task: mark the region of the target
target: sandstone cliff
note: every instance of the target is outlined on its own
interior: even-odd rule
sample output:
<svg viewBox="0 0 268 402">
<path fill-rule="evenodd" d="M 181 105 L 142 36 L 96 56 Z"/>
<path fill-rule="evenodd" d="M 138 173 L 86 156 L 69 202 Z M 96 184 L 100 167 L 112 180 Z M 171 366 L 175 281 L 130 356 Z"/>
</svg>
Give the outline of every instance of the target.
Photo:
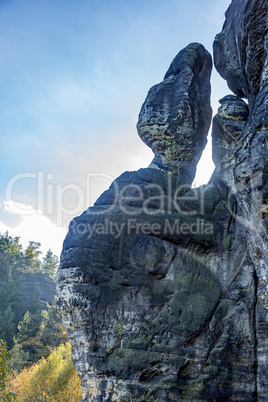
<svg viewBox="0 0 268 402">
<path fill-rule="evenodd" d="M 267 0 L 233 0 L 227 12 L 223 29 L 214 41 L 214 58 L 216 67 L 233 92 L 219 101 L 221 105 L 213 121 L 213 157 L 216 169 L 208 185 L 195 189 L 190 188 L 198 161 L 205 146 L 211 118 L 210 89 L 211 57 L 201 44 L 195 43 L 189 45 L 175 57 L 162 82 L 151 89 L 141 110 L 137 127 L 140 137 L 153 150 L 155 157 L 149 168 L 122 174 L 97 201 L 95 205 L 73 220 L 64 243 L 58 275 L 58 305 L 72 343 L 74 364 L 82 381 L 83 401 L 171 401 L 175 400 L 244 401 L 266 401 L 268 393 L 268 320 L 267 201 L 268 67 Z"/>
<path fill-rule="evenodd" d="M 22 287 L 23 303 L 25 312 L 30 308 L 34 300 L 35 292 L 38 292 L 40 295 L 40 305 L 42 309 L 47 309 L 47 303 L 51 305 L 53 301 L 56 294 L 56 285 L 55 281 L 47 276 L 41 274 L 27 273 L 22 276 Z"/>
</svg>

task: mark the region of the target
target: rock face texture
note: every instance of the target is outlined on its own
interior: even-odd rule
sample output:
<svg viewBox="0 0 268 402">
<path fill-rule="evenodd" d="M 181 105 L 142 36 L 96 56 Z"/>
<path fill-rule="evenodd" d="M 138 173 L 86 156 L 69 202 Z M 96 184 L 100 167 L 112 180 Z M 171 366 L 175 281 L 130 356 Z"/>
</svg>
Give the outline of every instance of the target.
<svg viewBox="0 0 268 402">
<path fill-rule="evenodd" d="M 247 277 L 252 283 L 247 292 L 253 302 L 252 306 L 248 303 L 244 303 L 253 318 L 252 326 L 253 336 L 251 346 L 255 364 L 255 391 L 254 398 L 261 401 L 267 400 L 268 390 L 268 302 L 268 296 L 267 211 L 268 190 L 267 179 L 267 165 L 268 106 L 268 4 L 267 0 L 242 1 L 234 0 L 226 13 L 226 20 L 222 32 L 215 38 L 214 47 L 215 65 L 222 76 L 228 80 L 229 87 L 238 95 L 248 98 L 249 114 L 246 118 L 246 108 L 242 119 L 242 113 L 237 114 L 235 121 L 239 118 L 242 130 L 233 158 L 234 167 L 233 172 L 237 209 L 235 232 L 244 238 L 247 246 L 245 257 L 248 265 Z M 215 144 L 219 139 L 219 131 L 217 127 L 222 124 L 221 120 L 229 117 L 234 121 L 233 112 L 231 116 L 215 116 L 214 136 Z M 236 108 L 241 101 L 237 99 Z M 249 395 L 247 400 L 251 400 Z"/>
<path fill-rule="evenodd" d="M 35 296 L 35 292 L 39 292 L 40 296 L 40 304 L 42 309 L 47 309 L 47 303 L 52 304 L 53 301 L 56 294 L 56 284 L 54 280 L 44 275 L 39 274 L 25 273 L 22 278 L 22 291 L 25 309 L 25 313 L 29 309 L 33 302 Z"/>
<path fill-rule="evenodd" d="M 72 343 L 74 364 L 82 382 L 82 401 L 173 401 L 177 400 L 198 401 L 266 401 L 268 393 L 268 318 L 267 167 L 268 109 L 267 0 L 233 0 L 227 12 L 223 30 L 216 38 L 214 44 L 214 56 L 216 67 L 235 95 L 228 95 L 220 100 L 220 107 L 213 121 L 213 157 L 216 167 L 209 184 L 196 189 L 189 188 L 195 173 L 196 165 L 204 147 L 211 117 L 209 101 L 210 87 L 211 58 L 203 46 L 196 43 L 189 45 L 176 56 L 162 82 L 151 89 L 141 110 L 137 127 L 141 139 L 152 148 L 156 156 L 149 168 L 122 174 L 92 207 L 71 222 L 64 244 L 58 276 L 58 305 Z"/>
<path fill-rule="evenodd" d="M 169 172 L 177 173 L 181 184 L 184 183 L 191 184 L 195 176 L 196 167 L 206 143 L 207 134 L 211 123 L 212 111 L 210 104 L 210 79 L 212 64 L 212 60 L 210 55 L 203 46 L 197 43 L 192 43 L 180 52 L 172 62 L 162 82 L 151 88 L 140 112 L 137 127 L 140 138 L 155 152 L 155 157 L 150 167 L 163 169 Z"/>
<path fill-rule="evenodd" d="M 267 0 L 233 0 L 226 13 L 226 19 L 221 33 L 216 36 L 214 44 L 214 55 L 215 65 L 218 71 L 227 82 L 231 90 L 238 96 L 247 98 L 250 104 L 254 103 L 255 98 L 261 89 L 263 80 L 265 80 L 265 74 L 264 64 L 267 70 L 267 42 L 264 41 L 267 34 Z"/>
</svg>

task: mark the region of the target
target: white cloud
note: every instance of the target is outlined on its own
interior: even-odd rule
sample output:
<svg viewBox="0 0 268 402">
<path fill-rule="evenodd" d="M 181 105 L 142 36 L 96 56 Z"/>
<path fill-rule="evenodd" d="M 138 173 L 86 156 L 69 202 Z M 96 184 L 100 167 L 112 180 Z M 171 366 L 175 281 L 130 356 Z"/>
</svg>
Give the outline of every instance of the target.
<svg viewBox="0 0 268 402">
<path fill-rule="evenodd" d="M 59 256 L 62 248 L 62 244 L 66 233 L 66 229 L 62 227 L 58 227 L 52 223 L 48 217 L 44 216 L 42 212 L 35 210 L 32 206 L 19 203 L 16 203 L 16 213 L 14 209 L 14 203 L 10 200 L 4 202 L 4 208 L 1 215 L 4 217 L 5 213 L 14 215 L 19 218 L 16 222 L 16 226 L 10 226 L 2 221 L 5 220 L 0 218 L 0 231 L 2 234 L 8 231 L 8 234 L 14 237 L 19 235 L 21 243 L 25 249 L 30 241 L 41 242 L 41 250 L 44 254 L 49 249 Z M 28 211 L 25 215 L 24 211 Z M 32 214 L 28 214 L 30 210 Z"/>
</svg>

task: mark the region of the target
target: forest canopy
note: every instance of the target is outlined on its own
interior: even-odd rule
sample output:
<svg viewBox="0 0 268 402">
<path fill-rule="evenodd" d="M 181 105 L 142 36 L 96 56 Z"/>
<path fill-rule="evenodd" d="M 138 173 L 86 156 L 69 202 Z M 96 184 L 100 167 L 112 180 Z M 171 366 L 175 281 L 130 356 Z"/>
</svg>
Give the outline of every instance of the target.
<svg viewBox="0 0 268 402">
<path fill-rule="evenodd" d="M 68 341 L 67 334 L 57 310 L 55 300 L 45 306 L 41 305 L 39 288 L 32 290 L 31 304 L 26 299 L 22 281 L 28 280 L 30 276 L 44 277 L 50 284 L 55 278 L 59 261 L 57 256 L 50 249 L 43 257 L 40 249 L 41 243 L 30 241 L 28 247 L 24 250 L 18 237 L 13 238 L 7 234 L 0 235 L 0 401 L 22 401 L 33 402 L 39 399 L 53 401 L 79 401 L 81 392 L 80 380 L 75 371 L 71 359 L 71 347 Z"/>
</svg>

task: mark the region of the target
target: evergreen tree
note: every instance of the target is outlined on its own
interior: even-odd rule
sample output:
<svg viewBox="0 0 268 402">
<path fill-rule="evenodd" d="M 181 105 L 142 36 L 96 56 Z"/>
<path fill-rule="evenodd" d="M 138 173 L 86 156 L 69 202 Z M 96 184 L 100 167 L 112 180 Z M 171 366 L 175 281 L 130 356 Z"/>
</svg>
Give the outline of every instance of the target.
<svg viewBox="0 0 268 402">
<path fill-rule="evenodd" d="M 16 343 L 21 343 L 25 342 L 34 337 L 35 337 L 39 330 L 42 322 L 42 314 L 40 302 L 40 291 L 38 287 L 35 292 L 33 301 L 31 306 L 29 310 L 24 315 L 23 319 L 18 324 L 18 331 L 16 337 L 15 336 Z"/>
<path fill-rule="evenodd" d="M 29 352 L 25 352 L 23 349 L 23 348 L 22 344 L 18 343 L 15 343 L 15 344 L 11 351 L 11 357 L 10 364 L 12 371 L 14 371 L 18 372 L 24 368 L 24 367 L 29 365 L 30 360 L 29 355 L 30 357 Z"/>
<path fill-rule="evenodd" d="M 25 269 L 23 250 L 21 245 L 19 243 L 19 237 L 13 238 L 7 234 L 5 235 L 0 235 L 0 279 L 4 279 L 9 269 L 13 270 L 24 271 Z"/>
<path fill-rule="evenodd" d="M 32 328 L 31 326 L 32 322 L 30 314 L 28 310 L 24 315 L 23 320 L 19 322 L 18 327 L 18 332 L 15 338 L 17 344 L 18 343 L 22 343 L 30 339 L 32 335 Z"/>
<path fill-rule="evenodd" d="M 7 305 L 7 306 L 2 312 L 2 317 L 0 323 L 0 330 L 1 336 L 6 342 L 10 348 L 13 344 L 13 339 L 15 327 L 14 320 L 14 313 L 12 310 L 11 305 Z"/>
<path fill-rule="evenodd" d="M 63 326 L 61 318 L 56 305 L 55 299 L 51 305 L 47 304 L 47 310 L 44 310 L 43 313 L 44 318 L 41 327 L 39 337 L 40 341 L 45 345 L 54 346 L 58 346 L 62 343 L 64 343 L 68 340 L 67 333 Z"/>
<path fill-rule="evenodd" d="M 41 268 L 42 272 L 43 273 L 51 277 L 51 278 L 55 278 L 57 269 L 58 268 L 59 260 L 57 256 L 49 249 L 46 254 L 43 260 Z"/>
<path fill-rule="evenodd" d="M 47 356 L 49 352 L 39 340 L 38 336 L 43 318 L 42 313 L 40 302 L 40 291 L 38 287 L 35 292 L 33 301 L 31 306 L 29 310 L 25 314 L 22 321 L 18 325 L 18 332 L 15 338 L 15 345 L 13 351 L 15 355 L 13 361 L 14 368 L 20 369 L 24 359 L 24 365 L 25 363 L 31 364 L 37 361 L 43 356 Z M 19 359 L 18 353 L 23 354 L 23 359 Z"/>
<path fill-rule="evenodd" d="M 9 267 L 5 280 L 0 283 L 0 338 L 5 339 L 7 343 L 8 347 L 12 347 L 13 343 L 13 337 L 18 323 L 22 317 L 22 306 L 21 283 L 21 276 L 14 277 L 11 269 Z"/>
<path fill-rule="evenodd" d="M 35 292 L 32 304 L 29 310 L 31 317 L 31 325 L 32 331 L 31 336 L 34 337 L 38 332 L 39 331 L 42 320 L 42 313 L 40 299 L 40 290 L 38 287 L 35 291 Z"/>
<path fill-rule="evenodd" d="M 41 268 L 41 262 L 39 258 L 41 251 L 39 250 L 41 245 L 40 243 L 32 241 L 30 241 L 28 246 L 25 251 L 24 256 L 24 262 L 27 267 L 28 271 L 36 273 L 40 272 Z"/>
<path fill-rule="evenodd" d="M 28 310 L 23 316 L 24 308 L 24 301 L 22 293 L 22 281 L 24 273 L 30 272 L 35 273 L 43 273 L 52 277 L 54 276 L 58 265 L 58 257 L 49 249 L 41 263 L 40 256 L 40 243 L 34 242 L 30 242 L 25 252 L 19 242 L 19 237 L 13 238 L 9 236 L 0 234 L 0 338 L 4 339 L 7 350 L 13 347 L 11 363 L 14 370 L 20 370 L 25 366 L 37 362 L 41 357 L 46 357 L 50 354 L 51 349 L 67 341 L 67 334 L 62 324 L 60 316 L 57 309 L 54 301 L 51 306 L 47 305 L 47 311 L 42 310 L 40 300 L 40 292 L 39 288 L 35 291 L 32 305 L 28 306 Z"/>
<path fill-rule="evenodd" d="M 43 345 L 36 336 L 40 329 L 41 323 L 41 310 L 39 317 L 39 312 L 34 313 L 27 311 L 24 316 L 22 321 L 18 325 L 18 332 L 15 338 L 15 344 L 13 350 L 14 355 L 13 364 L 14 368 L 19 370 L 22 362 L 18 361 L 18 352 L 24 356 L 24 364 L 31 364 L 36 362 L 43 356 L 48 356 L 49 352 Z"/>
</svg>

